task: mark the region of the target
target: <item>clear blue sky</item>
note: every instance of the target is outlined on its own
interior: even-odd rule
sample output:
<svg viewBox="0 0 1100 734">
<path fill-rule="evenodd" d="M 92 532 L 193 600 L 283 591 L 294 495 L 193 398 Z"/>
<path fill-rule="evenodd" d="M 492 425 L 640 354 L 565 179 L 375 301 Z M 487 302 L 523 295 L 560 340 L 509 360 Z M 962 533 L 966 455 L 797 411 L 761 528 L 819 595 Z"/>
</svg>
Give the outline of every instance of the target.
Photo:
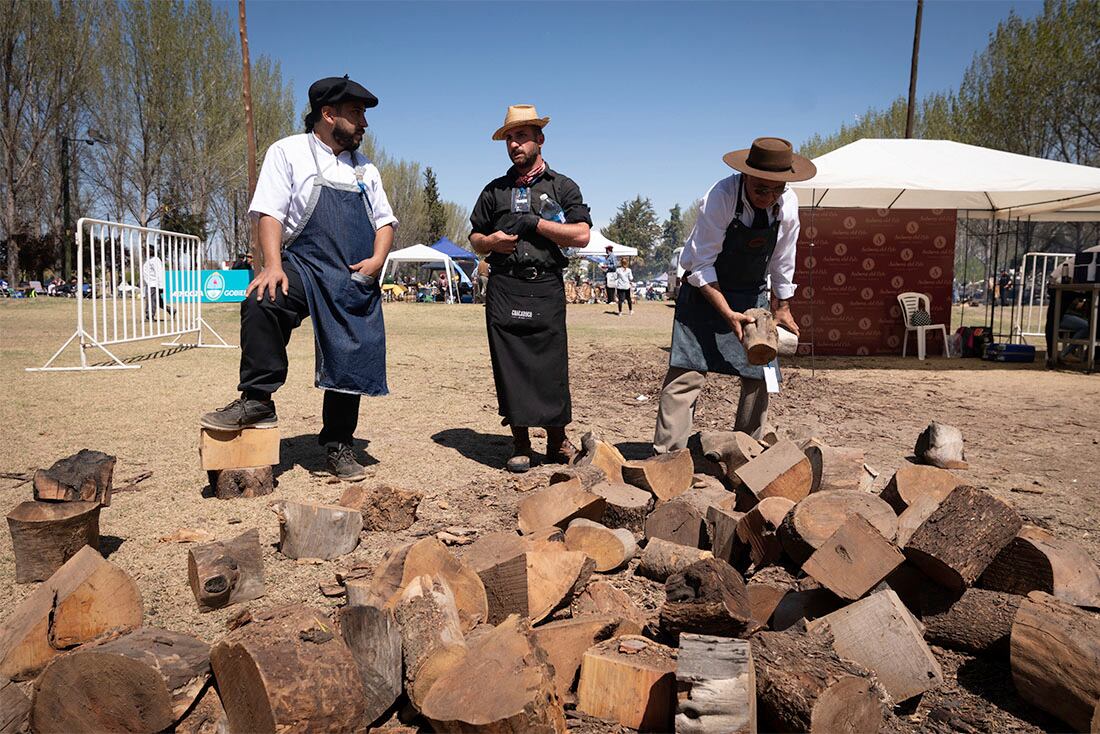
<svg viewBox="0 0 1100 734">
<path fill-rule="evenodd" d="M 305 108 L 308 85 L 318 77 L 348 73 L 381 98 L 379 107 L 367 113 L 371 129 L 387 153 L 434 167 L 443 196 L 471 208 L 482 186 L 509 166 L 503 143 L 489 140 L 510 103 L 535 103 L 541 115 L 552 116 L 543 153 L 550 165 L 578 181 L 598 227 L 607 223 L 620 203 L 638 194 L 651 198 L 661 218 L 674 203 L 688 204 L 729 171 L 720 156 L 765 134 L 787 137 L 797 146 L 815 132 L 828 133 L 866 110 L 907 95 L 915 1 L 883 2 L 286 2 L 252 0 L 248 4 L 250 49 L 279 59 L 284 77 L 292 83 L 299 108 Z M 920 95 L 956 87 L 974 54 L 985 47 L 990 31 L 1012 11 L 1027 18 L 1041 12 L 1041 2 L 927 0 L 924 10 L 918 89 Z M 223 4 L 235 20 L 236 1 Z"/>
</svg>

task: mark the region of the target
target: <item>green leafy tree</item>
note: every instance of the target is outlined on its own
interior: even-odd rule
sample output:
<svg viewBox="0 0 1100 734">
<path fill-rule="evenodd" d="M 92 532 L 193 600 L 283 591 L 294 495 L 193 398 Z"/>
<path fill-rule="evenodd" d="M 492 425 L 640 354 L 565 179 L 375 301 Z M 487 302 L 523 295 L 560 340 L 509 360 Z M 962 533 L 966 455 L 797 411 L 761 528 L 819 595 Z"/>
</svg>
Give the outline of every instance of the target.
<svg viewBox="0 0 1100 734">
<path fill-rule="evenodd" d="M 427 244 L 436 243 L 446 233 L 447 221 L 447 213 L 439 195 L 437 180 L 433 170 L 430 166 L 425 169 L 424 176 L 425 180 L 424 191 L 424 198 L 427 217 Z"/>
<path fill-rule="evenodd" d="M 668 219 L 663 223 L 661 238 L 654 250 L 653 267 L 658 270 L 667 266 L 673 251 L 681 245 L 686 234 L 684 228 L 680 205 L 678 204 L 670 209 Z"/>
<path fill-rule="evenodd" d="M 662 232 L 662 227 L 650 200 L 637 195 L 633 200 L 627 201 L 621 204 L 608 226 L 601 230 L 602 234 L 609 239 L 624 245 L 637 248 L 639 256 L 635 264 L 643 274 L 654 269 L 654 251 Z"/>
</svg>

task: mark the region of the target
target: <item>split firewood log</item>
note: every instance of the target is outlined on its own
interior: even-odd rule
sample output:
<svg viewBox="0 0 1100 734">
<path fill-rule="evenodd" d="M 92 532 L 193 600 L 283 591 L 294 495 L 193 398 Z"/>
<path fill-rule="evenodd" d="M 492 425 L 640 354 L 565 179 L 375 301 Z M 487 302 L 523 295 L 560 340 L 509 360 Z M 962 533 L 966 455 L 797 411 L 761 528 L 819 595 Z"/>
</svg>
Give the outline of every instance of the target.
<svg viewBox="0 0 1100 734">
<path fill-rule="evenodd" d="M 105 559 L 89 546 L 85 546 L 24 600 L 0 627 L 0 677 L 22 680 L 33 678 L 48 661 L 65 650 L 84 643 L 112 630 L 126 630 L 141 626 L 143 613 L 142 598 L 137 586 L 125 572 Z"/>
<path fill-rule="evenodd" d="M 776 496 L 763 499 L 740 519 L 736 530 L 739 540 L 750 548 L 749 557 L 754 566 L 759 568 L 777 563 L 782 556 L 782 546 L 778 533 L 778 529 L 789 512 L 796 504 L 785 497 Z"/>
<path fill-rule="evenodd" d="M 627 461 L 621 469 L 625 483 L 636 486 L 653 494 L 659 503 L 669 500 L 684 493 L 691 488 L 694 466 L 689 449 L 685 448 L 658 455 L 645 460 Z"/>
<path fill-rule="evenodd" d="M 866 474 L 864 467 L 865 459 L 863 449 L 829 446 L 816 439 L 811 439 L 804 447 L 804 452 L 810 461 L 812 476 L 811 493 L 830 490 L 845 490 L 860 491 Z"/>
<path fill-rule="evenodd" d="M 609 482 L 624 482 L 622 468 L 626 460 L 615 446 L 596 438 L 591 431 L 583 435 L 581 453 L 574 463 L 578 466 L 592 465 L 604 471 Z"/>
<path fill-rule="evenodd" d="M 360 512 L 345 507 L 315 503 L 286 501 L 276 504 L 276 511 L 279 517 L 280 533 L 279 550 L 286 556 L 294 559 L 307 558 L 334 559 L 351 552 L 358 544 L 363 521 Z"/>
<path fill-rule="evenodd" d="M 965 459 L 962 433 L 958 428 L 933 421 L 918 437 L 915 444 L 914 453 L 919 463 L 927 464 L 946 469 L 968 469 L 968 464 Z"/>
<path fill-rule="evenodd" d="M 417 521 L 417 509 L 423 498 L 423 492 L 395 487 L 389 485 L 365 486 L 361 484 L 352 484 L 342 494 L 336 504 L 356 510 L 362 515 L 364 531 L 400 531 L 410 527 Z"/>
<path fill-rule="evenodd" d="M 400 634 L 406 689 L 411 703 L 419 710 L 425 698 L 437 679 L 466 656 L 467 652 L 453 592 L 443 579 L 426 575 L 414 578 L 404 590 L 395 607 L 395 618 Z"/>
<path fill-rule="evenodd" d="M 251 498 L 269 495 L 274 492 L 275 482 L 273 466 L 267 465 L 255 467 L 230 468 L 208 471 L 208 479 L 216 498 L 221 499 Z"/>
<path fill-rule="evenodd" d="M 1074 542 L 1056 537 L 1044 529 L 1030 525 L 1024 525 L 1013 540 L 1000 551 L 978 580 L 978 584 L 983 588 L 1024 596 L 1031 591 L 1043 591 L 1071 604 L 1085 607 L 1100 608 L 1100 569 L 1084 548 Z"/>
<path fill-rule="evenodd" d="M 787 594 L 798 591 L 799 587 L 798 581 L 785 569 L 780 566 L 769 566 L 761 569 L 750 578 L 746 585 L 746 592 L 752 616 L 756 624 L 763 627 L 769 625 L 773 614 L 781 601 Z"/>
<path fill-rule="evenodd" d="M 862 515 L 853 514 L 810 557 L 801 567 L 804 572 L 842 598 L 850 600 L 858 599 L 881 582 L 906 559 L 897 547 L 883 537 Z"/>
<path fill-rule="evenodd" d="M 565 545 L 568 550 L 582 552 L 594 560 L 596 572 L 608 572 L 620 567 L 634 557 L 637 547 L 633 534 L 627 529 L 611 529 L 593 521 L 582 518 L 577 518 L 570 522 L 565 534 Z"/>
<path fill-rule="evenodd" d="M 18 734 L 29 731 L 29 718 L 31 707 L 31 701 L 20 689 L 16 684 L 5 678 L 0 678 L 0 734 Z"/>
<path fill-rule="evenodd" d="M 83 449 L 76 454 L 57 461 L 48 469 L 40 469 L 35 472 L 33 480 L 34 499 L 46 501 L 78 501 L 97 502 L 105 507 L 110 505 L 112 488 L 113 472 L 117 458 L 96 450 Z"/>
<path fill-rule="evenodd" d="M 961 480 L 949 471 L 933 466 L 920 465 L 905 462 L 897 470 L 879 496 L 888 503 L 899 515 L 919 497 L 931 497 L 937 502 L 946 497 L 953 489 L 961 484 Z"/>
<path fill-rule="evenodd" d="M 252 612 L 250 622 L 233 630 L 212 647 L 211 662 L 231 731 L 248 732 L 304 731 L 350 731 L 363 727 L 366 702 L 358 668 L 350 651 L 327 618 L 318 611 L 301 604 Z"/>
<path fill-rule="evenodd" d="M 641 634 L 649 621 L 646 613 L 635 604 L 629 595 L 604 581 L 595 581 L 586 585 L 583 591 L 576 596 L 571 605 L 571 611 L 574 618 L 608 616 L 617 620 L 616 634 Z"/>
<path fill-rule="evenodd" d="M 681 572 L 668 577 L 665 583 L 666 600 L 660 611 L 660 627 L 668 636 L 675 637 L 684 632 L 703 634 L 723 633 L 736 635 L 749 634 L 757 627 L 752 615 L 744 582 L 736 570 L 723 561 L 712 558 L 693 563 Z"/>
<path fill-rule="evenodd" d="M 629 530 L 637 537 L 641 537 L 644 533 L 645 520 L 654 503 L 653 495 L 637 487 L 625 484 L 601 482 L 588 488 L 590 492 L 603 498 L 606 503 L 601 522 L 609 528 L 623 528 Z"/>
<path fill-rule="evenodd" d="M 833 490 L 814 493 L 800 502 L 787 513 L 780 528 L 779 533 L 783 548 L 790 558 L 801 565 L 851 516 L 858 514 L 868 521 L 887 541 L 893 541 L 897 532 L 897 518 L 892 509 L 886 502 L 871 494 L 846 490 Z"/>
<path fill-rule="evenodd" d="M 609 638 L 633 633 L 622 630 L 621 619 L 610 615 L 586 615 L 547 623 L 532 630 L 531 635 L 534 642 L 546 652 L 548 661 L 553 667 L 555 692 L 562 701 L 570 700 L 584 653 L 594 645 Z"/>
<path fill-rule="evenodd" d="M 756 699 L 756 682 L 750 642 L 733 638 L 684 633 L 680 638 L 677 659 L 676 677 L 680 691 L 674 729 L 679 734 L 757 734 Z"/>
<path fill-rule="evenodd" d="M 638 574 L 656 581 L 663 582 L 672 574 L 680 572 L 688 566 L 697 561 L 714 557 L 711 551 L 683 545 L 658 538 L 654 538 L 648 541 L 641 555 L 637 570 Z"/>
<path fill-rule="evenodd" d="M 776 320 L 770 310 L 758 308 L 752 308 L 744 311 L 745 316 L 754 320 L 743 325 L 742 340 L 749 363 L 753 365 L 765 365 L 775 359 L 778 353 L 778 337 Z"/>
<path fill-rule="evenodd" d="M 357 665 L 365 695 L 365 721 L 373 722 L 392 706 L 403 691 L 402 644 L 401 633 L 393 614 L 389 609 L 357 605 L 343 607 L 339 618 L 341 635 Z"/>
<path fill-rule="evenodd" d="M 933 587 L 925 589 L 920 598 L 920 609 L 925 639 L 932 644 L 977 655 L 990 654 L 1007 654 L 1013 621 L 1024 597 L 1006 593 L 970 587 L 960 594 Z"/>
<path fill-rule="evenodd" d="M 709 545 L 715 557 L 728 563 L 736 568 L 743 568 L 748 554 L 748 546 L 737 536 L 737 528 L 746 514 L 725 507 L 711 506 L 707 508 L 706 523 L 707 534 L 709 538 Z"/>
<path fill-rule="evenodd" d="M 659 538 L 684 545 L 703 547 L 709 543 L 709 536 L 707 530 L 707 515 L 709 507 L 717 507 L 732 510 L 736 504 L 736 495 L 721 488 L 705 485 L 692 487 L 687 491 L 671 500 L 661 503 L 650 513 L 645 524 L 645 534 L 647 539 Z"/>
<path fill-rule="evenodd" d="M 582 488 L 579 478 L 566 482 L 554 484 L 532 493 L 521 502 L 518 511 L 518 528 L 521 533 L 528 534 L 553 526 L 564 529 L 572 519 L 581 517 L 598 522 L 602 518 L 606 505 L 604 498 Z"/>
<path fill-rule="evenodd" d="M 201 611 L 205 612 L 262 597 L 265 593 L 262 556 L 258 530 L 252 529 L 230 540 L 196 545 L 190 548 L 188 554 L 188 577 L 190 586 Z"/>
<path fill-rule="evenodd" d="M 675 680 L 676 662 L 674 650 L 644 637 L 625 636 L 604 641 L 592 647 L 584 653 L 577 690 L 577 709 L 592 716 L 616 721 L 624 726 L 642 731 L 668 731 L 672 730 L 676 701 L 676 687 Z"/>
<path fill-rule="evenodd" d="M 704 431 L 699 434 L 702 452 L 708 460 L 721 463 L 724 469 L 725 476 L 732 480 L 736 480 L 735 471 L 748 462 L 763 453 L 764 449 L 760 442 L 743 432 L 726 431 Z"/>
<path fill-rule="evenodd" d="M 83 547 L 89 546 L 98 551 L 99 545 L 99 521 L 101 505 L 97 502 L 74 501 L 59 503 L 28 501 L 19 504 L 6 516 L 12 539 L 16 584 L 46 580 Z"/>
<path fill-rule="evenodd" d="M 757 500 L 773 496 L 781 496 L 797 503 L 808 495 L 812 486 L 812 470 L 809 459 L 794 442 L 785 439 L 780 441 L 736 470 L 734 475 Z"/>
</svg>

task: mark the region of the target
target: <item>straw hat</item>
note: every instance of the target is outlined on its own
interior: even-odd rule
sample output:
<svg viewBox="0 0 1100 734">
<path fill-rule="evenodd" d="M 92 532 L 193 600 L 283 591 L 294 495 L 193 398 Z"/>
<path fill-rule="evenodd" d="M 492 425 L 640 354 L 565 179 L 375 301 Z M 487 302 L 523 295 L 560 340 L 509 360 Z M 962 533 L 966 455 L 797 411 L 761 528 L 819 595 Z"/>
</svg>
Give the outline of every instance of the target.
<svg viewBox="0 0 1100 734">
<path fill-rule="evenodd" d="M 750 148 L 731 152 L 724 155 L 723 160 L 727 165 L 736 170 L 762 179 L 787 182 L 803 181 L 812 178 L 817 172 L 816 166 L 807 158 L 794 154 L 791 143 L 784 139 L 772 137 L 763 137 L 755 139 Z"/>
<path fill-rule="evenodd" d="M 534 105 L 525 104 L 509 105 L 504 123 L 493 135 L 492 139 L 497 141 L 504 140 L 506 132 L 514 128 L 528 125 L 542 128 L 550 122 L 550 117 L 539 117 Z"/>
</svg>

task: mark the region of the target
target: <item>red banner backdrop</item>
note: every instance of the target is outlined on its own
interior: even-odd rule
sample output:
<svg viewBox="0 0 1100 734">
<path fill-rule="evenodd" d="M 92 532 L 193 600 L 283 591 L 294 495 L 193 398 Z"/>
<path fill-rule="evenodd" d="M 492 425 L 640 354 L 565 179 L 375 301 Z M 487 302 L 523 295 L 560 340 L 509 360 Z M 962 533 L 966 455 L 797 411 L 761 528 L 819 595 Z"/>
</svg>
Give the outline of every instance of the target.
<svg viewBox="0 0 1100 734">
<path fill-rule="evenodd" d="M 799 286 L 792 307 L 806 344 L 799 351 L 808 353 L 811 337 L 815 342 L 817 355 L 851 355 L 900 354 L 905 329 L 896 295 L 909 291 L 927 294 L 930 298 L 932 323 L 950 323 L 956 216 L 955 210 L 820 209 L 812 212 L 802 208 L 795 281 Z M 933 354 L 942 348 L 937 337 L 930 336 L 928 351 Z M 915 354 L 915 336 L 910 336 L 910 351 Z"/>
</svg>

